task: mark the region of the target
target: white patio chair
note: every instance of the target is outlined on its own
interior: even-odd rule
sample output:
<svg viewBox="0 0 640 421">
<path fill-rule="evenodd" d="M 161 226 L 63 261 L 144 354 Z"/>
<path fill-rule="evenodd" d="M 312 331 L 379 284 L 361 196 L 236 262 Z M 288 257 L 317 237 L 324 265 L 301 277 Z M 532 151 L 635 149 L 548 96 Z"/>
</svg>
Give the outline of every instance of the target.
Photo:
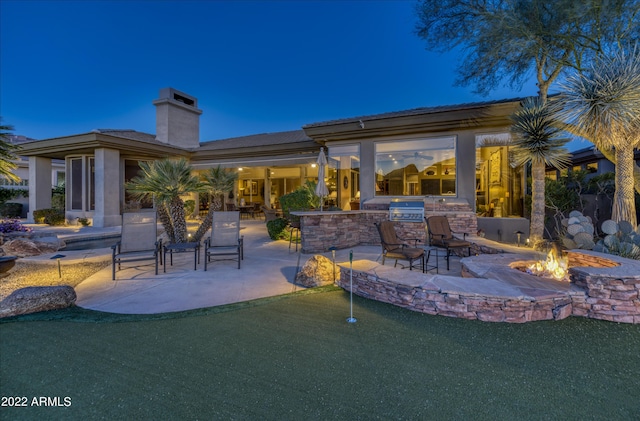
<svg viewBox="0 0 640 421">
<path fill-rule="evenodd" d="M 211 237 L 205 240 L 205 251 L 204 270 L 207 271 L 207 265 L 212 259 L 217 260 L 237 260 L 238 264 L 238 269 L 240 269 L 243 258 L 243 238 L 239 235 L 240 229 L 240 212 L 236 211 L 228 212 L 213 212 L 212 219 Z"/>
<path fill-rule="evenodd" d="M 155 211 L 124 212 L 122 216 L 122 221 L 121 238 L 119 242 L 112 246 L 112 279 L 115 280 L 116 272 L 116 263 L 119 271 L 122 263 L 149 260 L 155 260 L 155 274 L 158 275 L 158 262 L 161 257 L 160 249 L 162 244 L 157 238 L 157 216 Z"/>
</svg>

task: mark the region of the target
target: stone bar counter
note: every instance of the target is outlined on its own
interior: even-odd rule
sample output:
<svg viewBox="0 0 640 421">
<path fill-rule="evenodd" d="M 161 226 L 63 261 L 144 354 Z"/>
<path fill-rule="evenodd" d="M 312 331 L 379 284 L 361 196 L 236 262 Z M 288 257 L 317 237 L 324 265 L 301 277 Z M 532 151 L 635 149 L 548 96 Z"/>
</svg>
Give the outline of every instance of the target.
<svg viewBox="0 0 640 421">
<path fill-rule="evenodd" d="M 330 247 L 341 249 L 362 245 L 380 245 L 379 235 L 374 224 L 389 219 L 388 203 L 386 203 L 386 209 L 382 206 L 376 209 L 371 209 L 344 211 L 296 211 L 291 213 L 300 217 L 302 253 L 320 253 L 327 252 Z M 465 202 L 463 207 L 460 203 L 443 204 L 433 208 L 431 202 L 425 208 L 425 216 L 446 214 L 449 219 L 452 229 L 457 232 L 465 232 L 476 235 L 477 223 L 474 213 Z M 395 226 L 399 237 L 407 239 L 417 238 L 425 245 L 427 238 L 424 221 L 419 222 L 396 222 Z"/>
</svg>

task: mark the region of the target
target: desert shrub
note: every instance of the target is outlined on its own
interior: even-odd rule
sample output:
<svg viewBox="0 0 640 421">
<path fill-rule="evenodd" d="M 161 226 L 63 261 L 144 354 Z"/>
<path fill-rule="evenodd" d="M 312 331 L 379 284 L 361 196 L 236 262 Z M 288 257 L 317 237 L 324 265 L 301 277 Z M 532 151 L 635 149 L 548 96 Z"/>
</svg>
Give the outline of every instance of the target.
<svg viewBox="0 0 640 421">
<path fill-rule="evenodd" d="M 51 205 L 53 209 L 64 211 L 65 207 L 65 186 L 57 186 L 52 188 L 52 192 Z"/>
<path fill-rule="evenodd" d="M 28 189 L 9 189 L 0 187 L 0 204 L 4 203 L 10 200 L 21 197 L 28 197 Z"/>
<path fill-rule="evenodd" d="M 20 203 L 0 203 L 0 215 L 5 217 L 12 218 L 19 218 L 22 213 L 23 205 Z"/>
<path fill-rule="evenodd" d="M 64 211 L 57 209 L 40 209 L 33 212 L 34 221 L 37 223 L 43 223 L 56 226 L 65 224 L 65 216 Z"/>
<path fill-rule="evenodd" d="M 276 240 L 283 239 L 287 237 L 286 228 L 288 224 L 287 220 L 283 218 L 277 218 L 277 219 L 267 222 L 267 228 L 269 236 L 272 240 Z"/>
<path fill-rule="evenodd" d="M 15 219 L 4 219 L 0 221 L 0 233 L 4 234 L 12 232 L 31 232 L 32 229 L 23 225 L 19 220 Z"/>
</svg>

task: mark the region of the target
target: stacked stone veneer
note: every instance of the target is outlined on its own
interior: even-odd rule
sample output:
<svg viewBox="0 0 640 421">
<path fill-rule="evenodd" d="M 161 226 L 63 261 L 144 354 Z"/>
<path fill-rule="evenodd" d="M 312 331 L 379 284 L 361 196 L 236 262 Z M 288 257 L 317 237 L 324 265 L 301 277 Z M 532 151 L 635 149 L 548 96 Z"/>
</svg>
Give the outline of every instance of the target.
<svg viewBox="0 0 640 421">
<path fill-rule="evenodd" d="M 436 275 L 398 269 L 366 260 L 354 261 L 352 277 L 348 266 L 342 266 L 338 285 L 348 290 L 353 286 L 353 293 L 368 298 L 429 314 L 485 321 L 518 323 L 542 320 L 560 320 L 572 315 L 619 322 L 640 324 L 640 262 L 616 258 L 610 260 L 619 266 L 595 267 L 577 267 L 570 270 L 573 281 L 550 289 L 509 285 L 505 279 L 532 276 L 525 274 L 514 274 L 501 262 L 499 269 L 486 271 L 491 278 L 477 278 Z M 512 261 L 520 260 L 521 256 L 513 255 Z M 502 271 L 504 279 L 500 279 Z"/>
<path fill-rule="evenodd" d="M 617 322 L 640 324 L 640 262 L 611 255 L 604 257 L 596 252 L 586 251 L 568 253 L 571 280 L 583 293 L 572 293 L 572 315 Z M 578 264 L 582 267 L 570 267 Z"/>
<path fill-rule="evenodd" d="M 363 260 L 353 262 L 353 293 L 367 298 L 392 304 L 422 313 L 490 322 L 502 322 L 519 323 L 542 320 L 558 320 L 568 317 L 571 313 L 571 298 L 563 293 L 548 293 L 538 296 L 527 296 L 511 294 L 503 288 L 495 280 L 424 274 L 420 272 L 397 269 L 390 266 L 384 266 L 372 261 Z M 342 267 L 338 285 L 348 290 L 351 284 L 349 268 Z"/>
<path fill-rule="evenodd" d="M 385 209 L 379 209 L 355 211 L 321 212 L 302 212 L 296 214 L 301 216 L 301 240 L 303 253 L 318 253 L 325 252 L 331 247 L 342 249 L 362 245 L 380 245 L 380 237 L 374 224 L 389 219 L 388 203 Z M 473 234 L 477 233 L 477 220 L 476 215 L 466 203 L 452 203 L 444 205 L 439 204 L 434 213 L 432 205 L 426 205 L 425 216 L 446 214 L 453 232 Z M 418 239 L 425 245 L 426 236 L 424 220 L 419 222 L 396 222 L 396 228 L 399 237 L 406 239 Z"/>
</svg>

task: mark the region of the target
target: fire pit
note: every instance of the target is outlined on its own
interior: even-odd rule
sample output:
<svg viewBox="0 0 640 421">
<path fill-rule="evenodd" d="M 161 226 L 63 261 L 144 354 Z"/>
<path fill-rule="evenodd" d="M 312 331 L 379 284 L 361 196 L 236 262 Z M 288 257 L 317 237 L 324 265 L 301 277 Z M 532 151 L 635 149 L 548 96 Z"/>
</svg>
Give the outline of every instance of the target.
<svg viewBox="0 0 640 421">
<path fill-rule="evenodd" d="M 613 255 L 584 250 L 573 250 L 563 253 L 556 249 L 551 251 L 545 260 L 521 260 L 523 256 L 505 254 L 500 256 L 489 256 L 485 255 L 462 259 L 463 276 L 498 279 L 523 289 L 529 286 L 559 292 L 564 290 L 564 294 L 571 298 L 571 315 L 628 323 L 640 323 L 640 262 Z M 555 276 L 563 271 L 562 276 Z"/>
<path fill-rule="evenodd" d="M 532 275 L 556 279 L 556 280 L 568 282 L 570 281 L 568 274 L 568 260 L 566 255 L 563 255 L 561 250 L 557 247 L 553 247 L 547 256 L 545 260 L 523 261 L 514 262 L 509 264 L 509 267 Z"/>
</svg>

